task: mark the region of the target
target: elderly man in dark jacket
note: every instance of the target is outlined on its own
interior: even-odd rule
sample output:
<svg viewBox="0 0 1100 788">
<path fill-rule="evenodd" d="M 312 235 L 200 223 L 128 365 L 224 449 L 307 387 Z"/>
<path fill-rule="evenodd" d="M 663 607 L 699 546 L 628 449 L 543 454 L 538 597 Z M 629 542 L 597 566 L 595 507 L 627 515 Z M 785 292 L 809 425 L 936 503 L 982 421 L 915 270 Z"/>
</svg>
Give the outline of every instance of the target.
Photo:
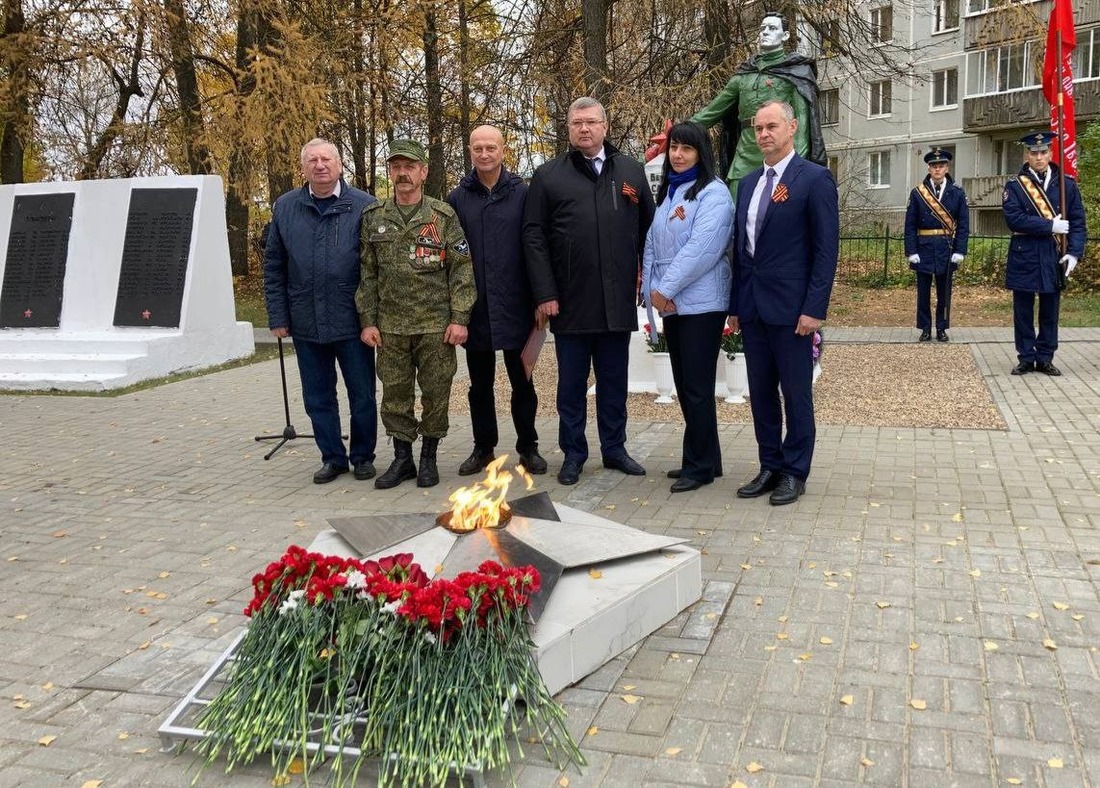
<svg viewBox="0 0 1100 788">
<path fill-rule="evenodd" d="M 504 140 L 499 129 L 488 125 L 476 127 L 470 134 L 469 148 L 474 168 L 448 196 L 447 201 L 456 211 L 469 244 L 478 297 L 471 314 L 465 351 L 470 380 L 469 400 L 474 440 L 473 452 L 459 467 L 460 476 L 481 472 L 494 459 L 498 436 L 494 390 L 497 350 L 502 352 L 511 387 L 511 414 L 517 437 L 516 448 L 520 462 L 530 473 L 544 474 L 548 466 L 538 451 L 538 435 L 534 424 L 538 400 L 533 381 L 526 374 L 520 354 L 534 325 L 534 308 L 523 255 L 522 236 L 523 212 L 527 189 L 521 178 L 503 168 Z"/>
<path fill-rule="evenodd" d="M 637 293 L 641 256 L 655 207 L 642 165 L 605 142 L 607 127 L 606 111 L 597 100 L 585 97 L 572 102 L 567 115 L 571 150 L 539 166 L 533 178 L 525 207 L 524 244 L 533 294 L 540 314 L 551 322 L 558 365 L 557 407 L 559 415 L 559 444 L 565 457 L 557 478 L 562 485 L 576 484 L 589 453 L 585 432 L 587 412 L 586 394 L 590 369 L 595 371 L 597 419 L 603 465 L 631 475 L 645 475 L 645 469 L 627 454 L 625 447 L 628 352 L 631 332 L 637 330 Z"/>
<path fill-rule="evenodd" d="M 307 184 L 280 197 L 274 202 L 264 255 L 264 289 L 270 329 L 277 338 L 293 337 L 300 374 L 305 409 L 310 418 L 323 465 L 312 477 L 316 484 L 331 482 L 353 466 L 355 478 L 362 480 L 373 478 L 377 428 L 374 350 L 360 342 L 359 318 L 354 298 L 359 281 L 359 245 L 361 218 L 365 208 L 376 201 L 372 196 L 343 182 L 340 155 L 334 145 L 326 140 L 313 139 L 301 151 L 301 166 Z M 337 363 L 346 385 L 351 415 L 349 450 L 343 444 L 337 391 Z"/>
</svg>

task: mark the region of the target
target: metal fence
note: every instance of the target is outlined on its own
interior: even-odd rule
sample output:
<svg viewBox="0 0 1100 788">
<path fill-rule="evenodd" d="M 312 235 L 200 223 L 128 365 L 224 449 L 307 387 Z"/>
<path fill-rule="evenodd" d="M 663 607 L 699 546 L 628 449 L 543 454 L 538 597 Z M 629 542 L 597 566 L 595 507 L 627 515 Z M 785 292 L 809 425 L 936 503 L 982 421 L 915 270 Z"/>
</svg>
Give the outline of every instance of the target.
<svg viewBox="0 0 1100 788">
<path fill-rule="evenodd" d="M 837 279 L 846 284 L 867 287 L 905 286 L 915 282 L 914 274 L 909 268 L 904 249 L 903 234 L 886 230 L 880 235 L 841 236 Z M 1003 286 L 1004 281 L 1004 268 L 1011 236 L 980 236 L 970 235 L 966 259 L 955 276 L 955 283 L 960 284 Z M 1096 260 L 1097 245 L 1100 239 L 1088 238 L 1086 258 Z"/>
</svg>

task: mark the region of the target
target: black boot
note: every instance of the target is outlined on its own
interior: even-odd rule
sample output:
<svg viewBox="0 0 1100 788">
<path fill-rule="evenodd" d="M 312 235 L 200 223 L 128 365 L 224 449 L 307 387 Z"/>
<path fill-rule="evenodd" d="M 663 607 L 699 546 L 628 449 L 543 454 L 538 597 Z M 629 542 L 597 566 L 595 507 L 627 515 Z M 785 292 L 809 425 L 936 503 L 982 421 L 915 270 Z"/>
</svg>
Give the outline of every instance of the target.
<svg viewBox="0 0 1100 788">
<path fill-rule="evenodd" d="M 424 436 L 422 440 L 422 447 L 420 459 L 420 468 L 417 480 L 417 487 L 431 487 L 439 484 L 439 477 L 436 458 L 436 453 L 439 442 L 439 438 Z"/>
<path fill-rule="evenodd" d="M 388 489 L 399 485 L 402 481 L 417 477 L 417 469 L 412 459 L 412 443 L 394 438 L 394 459 L 385 473 L 375 479 L 375 487 L 379 489 Z"/>
</svg>

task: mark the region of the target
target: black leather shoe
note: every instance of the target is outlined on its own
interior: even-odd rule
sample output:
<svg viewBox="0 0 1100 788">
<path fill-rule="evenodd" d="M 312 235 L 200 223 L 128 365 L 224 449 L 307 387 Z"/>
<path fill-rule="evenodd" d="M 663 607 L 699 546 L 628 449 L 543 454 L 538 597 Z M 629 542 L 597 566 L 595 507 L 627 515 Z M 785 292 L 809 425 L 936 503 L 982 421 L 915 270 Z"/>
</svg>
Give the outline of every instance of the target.
<svg viewBox="0 0 1100 788">
<path fill-rule="evenodd" d="M 519 451 L 519 463 L 526 469 L 528 473 L 535 475 L 541 475 L 546 473 L 548 469 L 547 461 L 540 455 L 536 447 L 527 451 Z"/>
<path fill-rule="evenodd" d="M 949 338 L 945 330 L 937 330 L 937 341 L 942 342 L 948 342 Z"/>
<path fill-rule="evenodd" d="M 615 458 L 603 458 L 603 467 L 618 470 L 628 475 L 637 476 L 642 476 L 646 475 L 646 469 L 643 467 L 627 454 L 625 453 Z"/>
<path fill-rule="evenodd" d="M 1035 366 L 1034 362 L 1028 361 L 1020 361 L 1011 371 L 1011 375 L 1022 375 L 1035 370 Z"/>
<path fill-rule="evenodd" d="M 789 504 L 795 502 L 805 490 L 805 483 L 802 481 L 788 474 L 782 474 L 777 485 L 769 498 L 770 504 L 776 506 Z"/>
<path fill-rule="evenodd" d="M 312 481 L 316 484 L 323 484 L 331 482 L 341 475 L 348 472 L 348 466 L 340 466 L 330 463 L 324 463 L 319 470 L 314 473 Z"/>
<path fill-rule="evenodd" d="M 376 469 L 371 461 L 365 461 L 354 464 L 353 471 L 354 478 L 358 480 L 367 480 L 373 478 L 376 474 Z"/>
<path fill-rule="evenodd" d="M 489 463 L 496 459 L 492 450 L 484 451 L 475 446 L 471 454 L 459 467 L 458 472 L 459 476 L 466 476 L 475 474 L 485 470 Z"/>
<path fill-rule="evenodd" d="M 582 463 L 572 460 L 566 460 L 559 471 L 557 476 L 558 482 L 564 485 L 572 485 L 577 483 L 583 467 Z"/>
<path fill-rule="evenodd" d="M 920 342 L 928 342 L 931 338 L 931 334 L 930 330 L 922 330 L 918 340 Z"/>
<path fill-rule="evenodd" d="M 666 477 L 670 479 L 679 479 L 682 475 L 682 468 L 675 468 L 666 472 Z M 723 471 L 720 469 L 714 473 L 716 479 L 723 477 Z"/>
<path fill-rule="evenodd" d="M 737 496 L 740 498 L 755 498 L 773 490 L 778 486 L 780 474 L 777 471 L 765 470 L 760 471 L 754 479 L 737 489 Z"/>
<path fill-rule="evenodd" d="M 1035 365 L 1035 369 L 1049 376 L 1061 376 L 1062 374 L 1060 370 L 1050 362 L 1038 361 Z"/>
<path fill-rule="evenodd" d="M 676 493 L 692 491 L 704 486 L 704 482 L 686 477 L 679 478 L 671 485 L 670 490 L 672 493 Z"/>
</svg>

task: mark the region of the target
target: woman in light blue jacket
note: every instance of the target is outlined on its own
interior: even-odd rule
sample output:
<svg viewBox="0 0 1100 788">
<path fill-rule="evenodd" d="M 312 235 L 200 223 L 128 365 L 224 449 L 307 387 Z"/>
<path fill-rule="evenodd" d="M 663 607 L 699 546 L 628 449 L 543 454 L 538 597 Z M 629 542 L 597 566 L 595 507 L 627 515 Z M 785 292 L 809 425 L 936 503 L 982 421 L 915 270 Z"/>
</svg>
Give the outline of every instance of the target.
<svg viewBox="0 0 1100 788">
<path fill-rule="evenodd" d="M 672 493 L 695 490 L 722 475 L 715 400 L 716 368 L 723 327 L 727 316 L 731 282 L 731 266 L 725 252 L 732 233 L 733 207 L 727 186 L 716 177 L 711 141 L 705 129 L 697 123 L 685 122 L 672 126 L 657 200 L 658 206 L 645 245 L 642 282 L 643 299 L 661 314 L 670 355 L 678 400 L 685 420 L 681 468 L 669 471 Z"/>
</svg>

